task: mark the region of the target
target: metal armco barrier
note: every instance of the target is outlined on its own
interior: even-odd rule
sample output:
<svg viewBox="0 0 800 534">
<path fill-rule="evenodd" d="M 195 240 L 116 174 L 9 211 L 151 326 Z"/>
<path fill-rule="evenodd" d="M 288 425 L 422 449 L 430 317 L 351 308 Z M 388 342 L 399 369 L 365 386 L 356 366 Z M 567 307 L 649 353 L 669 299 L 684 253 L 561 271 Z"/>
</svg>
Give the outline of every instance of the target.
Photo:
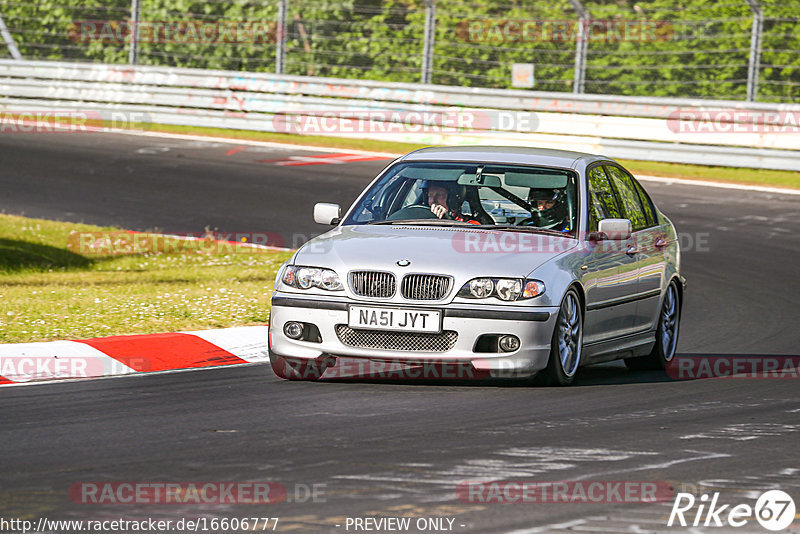
<svg viewBox="0 0 800 534">
<path fill-rule="evenodd" d="M 429 144 L 490 144 L 538 146 L 605 154 L 617 158 L 773 169 L 800 170 L 800 105 L 690 99 L 664 99 L 471 88 L 278 75 L 272 74 L 140 66 L 0 60 L 0 111 L 70 110 L 126 113 L 154 123 L 286 132 L 286 114 L 300 116 L 359 111 L 372 112 L 388 125 L 369 124 L 333 131 L 301 127 L 295 133 L 366 138 Z M 413 119 L 421 114 L 466 115 L 475 120 L 471 128 L 417 128 Z"/>
</svg>

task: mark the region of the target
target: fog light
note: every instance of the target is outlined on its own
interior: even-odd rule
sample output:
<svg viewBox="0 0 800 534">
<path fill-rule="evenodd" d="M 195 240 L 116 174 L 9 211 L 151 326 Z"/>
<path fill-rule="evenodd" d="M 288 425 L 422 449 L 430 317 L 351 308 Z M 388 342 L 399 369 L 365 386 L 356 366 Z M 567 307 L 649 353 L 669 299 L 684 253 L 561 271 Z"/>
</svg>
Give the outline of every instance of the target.
<svg viewBox="0 0 800 534">
<path fill-rule="evenodd" d="M 499 346 L 503 351 L 508 352 L 512 352 L 518 349 L 520 345 L 520 341 L 519 338 L 513 335 L 505 335 L 500 337 L 498 342 Z"/>
<path fill-rule="evenodd" d="M 304 329 L 302 323 L 292 321 L 286 323 L 283 330 L 286 336 L 292 339 L 296 340 L 301 338 L 303 334 Z"/>
</svg>

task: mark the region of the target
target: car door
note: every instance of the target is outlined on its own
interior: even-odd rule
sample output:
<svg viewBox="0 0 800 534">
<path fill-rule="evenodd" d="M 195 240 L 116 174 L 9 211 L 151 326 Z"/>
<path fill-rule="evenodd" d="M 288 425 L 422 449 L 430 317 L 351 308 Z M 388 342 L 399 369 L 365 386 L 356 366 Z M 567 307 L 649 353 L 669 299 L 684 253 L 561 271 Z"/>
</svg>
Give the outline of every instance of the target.
<svg viewBox="0 0 800 534">
<path fill-rule="evenodd" d="M 622 204 L 623 211 L 632 222 L 633 230 L 632 238 L 635 251 L 635 260 L 638 282 L 638 287 L 634 296 L 636 300 L 636 309 L 633 327 L 635 331 L 644 331 L 654 328 L 660 301 L 661 288 L 664 282 L 666 263 L 662 241 L 663 233 L 658 223 L 652 203 L 642 187 L 628 172 L 616 165 L 607 164 L 605 168 L 613 186 Z"/>
<path fill-rule="evenodd" d="M 604 241 L 589 241 L 587 257 L 582 269 L 583 274 L 582 283 L 586 293 L 586 312 L 584 334 L 585 343 L 589 344 L 632 333 L 637 303 L 629 301 L 629 297 L 637 291 L 638 283 L 636 271 L 636 257 L 627 253 L 633 241 Z M 602 165 L 595 165 L 587 170 L 588 210 L 588 233 L 596 232 L 599 220 L 610 218 L 625 218 L 618 198 Z"/>
</svg>

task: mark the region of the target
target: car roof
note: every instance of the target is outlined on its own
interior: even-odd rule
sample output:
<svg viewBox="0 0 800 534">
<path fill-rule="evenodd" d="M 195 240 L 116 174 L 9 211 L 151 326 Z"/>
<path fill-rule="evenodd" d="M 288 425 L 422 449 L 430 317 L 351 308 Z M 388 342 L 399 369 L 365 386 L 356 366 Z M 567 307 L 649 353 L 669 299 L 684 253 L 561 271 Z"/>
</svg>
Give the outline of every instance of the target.
<svg viewBox="0 0 800 534">
<path fill-rule="evenodd" d="M 449 147 L 430 147 L 417 150 L 402 157 L 401 161 L 451 161 L 505 163 L 513 163 L 566 168 L 576 168 L 579 161 L 584 159 L 587 166 L 590 162 L 609 160 L 607 157 L 571 151 L 541 148 L 514 146 L 451 146 Z"/>
</svg>

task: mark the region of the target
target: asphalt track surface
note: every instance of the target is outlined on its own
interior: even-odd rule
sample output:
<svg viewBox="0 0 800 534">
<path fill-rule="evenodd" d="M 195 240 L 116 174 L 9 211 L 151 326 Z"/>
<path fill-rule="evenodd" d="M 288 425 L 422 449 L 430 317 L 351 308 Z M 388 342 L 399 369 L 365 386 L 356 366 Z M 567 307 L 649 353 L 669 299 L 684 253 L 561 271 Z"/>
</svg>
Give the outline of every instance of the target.
<svg viewBox="0 0 800 534">
<path fill-rule="evenodd" d="M 783 488 L 800 504 L 800 383 L 795 379 L 731 379 L 674 381 L 656 372 L 630 372 L 617 362 L 583 369 L 572 388 L 537 388 L 465 383 L 410 383 L 362 380 L 295 383 L 278 380 L 264 365 L 0 389 L 0 509 L 3 517 L 66 519 L 280 517 L 277 532 L 355 532 L 346 526 L 347 517 L 444 517 L 453 519 L 454 532 L 549 532 L 567 530 L 590 532 L 690 532 L 689 528 L 666 528 L 671 502 L 659 504 L 482 504 L 460 502 L 454 493 L 459 482 L 478 479 L 546 481 L 666 481 L 677 490 L 721 491 L 720 503 L 750 503 L 765 489 Z M 202 231 L 206 226 L 224 231 L 275 232 L 300 240 L 325 230 L 311 222 L 311 205 L 320 200 L 349 204 L 386 161 L 286 167 L 263 161 L 314 153 L 303 150 L 247 147 L 229 154 L 236 145 L 118 135 L 53 135 L 0 136 L 0 211 L 38 217 L 177 232 Z M 644 185 L 683 235 L 683 273 L 689 279 L 679 347 L 680 354 L 799 355 L 800 197 L 648 182 Z M 82 481 L 133 482 L 218 481 L 281 481 L 289 490 L 290 500 L 275 505 L 83 505 L 68 499 L 69 486 Z M 321 493 L 314 503 L 303 499 L 303 488 L 317 484 Z M 752 519 L 736 532 L 766 532 Z"/>
</svg>

